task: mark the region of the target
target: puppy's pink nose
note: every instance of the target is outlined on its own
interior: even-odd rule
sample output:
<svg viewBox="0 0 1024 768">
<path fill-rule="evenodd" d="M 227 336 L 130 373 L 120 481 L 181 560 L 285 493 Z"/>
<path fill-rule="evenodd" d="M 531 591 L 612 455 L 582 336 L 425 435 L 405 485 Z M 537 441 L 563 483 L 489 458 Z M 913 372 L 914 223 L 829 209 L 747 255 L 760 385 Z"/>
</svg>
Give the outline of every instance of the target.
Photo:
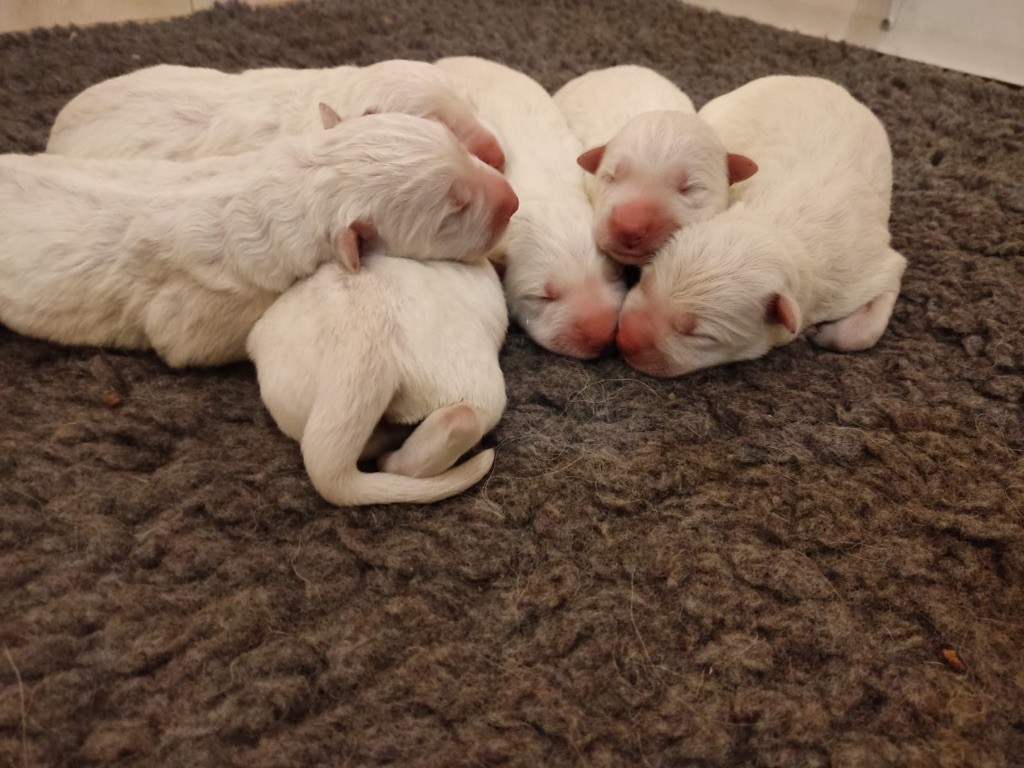
<svg viewBox="0 0 1024 768">
<path fill-rule="evenodd" d="M 613 235 L 617 241 L 628 248 L 632 248 L 640 245 L 651 228 L 653 216 L 650 206 L 638 201 L 629 201 L 613 208 L 610 225 Z"/>
<path fill-rule="evenodd" d="M 608 230 L 613 242 L 630 251 L 641 251 L 645 254 L 656 250 L 660 240 L 671 227 L 668 217 L 659 207 L 643 200 L 631 200 L 614 206 L 608 219 Z"/>
<path fill-rule="evenodd" d="M 491 225 L 492 233 L 496 236 L 500 235 L 506 229 L 513 214 L 519 209 L 519 199 L 506 179 L 496 172 L 489 171 L 481 174 L 482 187 L 485 200 L 493 212 Z"/>
<path fill-rule="evenodd" d="M 583 351 L 593 354 L 597 354 L 612 344 L 615 334 L 617 319 L 615 311 L 608 311 L 588 314 L 577 318 L 572 325 L 572 335 L 576 343 Z"/>
<path fill-rule="evenodd" d="M 655 335 L 655 328 L 648 314 L 637 311 L 630 311 L 620 316 L 618 330 L 616 337 L 616 344 L 623 355 L 627 357 L 631 357 L 653 346 Z"/>
</svg>

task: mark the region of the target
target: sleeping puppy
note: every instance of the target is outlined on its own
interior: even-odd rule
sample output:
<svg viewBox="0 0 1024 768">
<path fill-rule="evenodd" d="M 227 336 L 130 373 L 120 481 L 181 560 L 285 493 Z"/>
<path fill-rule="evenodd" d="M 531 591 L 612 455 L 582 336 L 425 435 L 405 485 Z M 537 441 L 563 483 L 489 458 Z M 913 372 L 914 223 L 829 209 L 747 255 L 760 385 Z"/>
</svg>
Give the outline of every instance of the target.
<svg viewBox="0 0 1024 768">
<path fill-rule="evenodd" d="M 548 93 L 528 76 L 499 64 L 474 57 L 454 57 L 435 63 L 468 90 L 479 107 L 481 117 L 496 129 L 506 152 L 506 174 L 521 201 L 520 210 L 491 258 L 505 267 L 505 287 L 510 313 L 536 343 L 554 352 L 580 358 L 593 358 L 612 343 L 624 289 L 618 278 L 621 270 L 598 252 L 591 234 L 593 213 L 583 188 L 583 173 L 574 160 L 583 149 Z"/>
<path fill-rule="evenodd" d="M 870 348 L 883 334 L 899 291 L 906 260 L 889 246 L 888 224 L 892 181 L 891 150 L 884 127 L 872 113 L 838 85 L 820 78 L 778 76 L 756 80 L 707 104 L 699 113 L 728 146 L 758 159 L 760 169 L 754 177 L 734 188 L 732 206 L 723 214 L 680 231 L 644 270 L 640 281 L 626 298 L 616 342 L 630 365 L 654 376 L 675 376 L 718 364 L 760 357 L 772 347 L 789 343 L 804 330 L 817 345 L 842 352 Z"/>
<path fill-rule="evenodd" d="M 488 449 L 453 469 L 453 464 L 498 422 L 506 404 L 505 387 L 497 356 L 507 330 L 507 315 L 500 282 L 491 264 L 422 263 L 375 254 L 358 274 L 347 273 L 336 265 L 327 265 L 280 297 L 255 325 L 248 339 L 248 352 L 256 366 L 262 399 L 281 431 L 301 443 L 304 464 L 316 491 L 333 504 L 429 503 L 457 494 L 481 479 L 491 468 L 495 453 Z M 365 473 L 356 468 L 359 458 L 377 458 L 391 431 L 386 424 L 418 425 L 398 449 L 379 457 L 381 472 Z"/>
<path fill-rule="evenodd" d="M 501 238 L 518 201 L 501 174 L 472 157 L 446 128 L 434 122 L 396 113 L 352 119 L 328 131 L 279 141 L 259 153 L 179 163 L 153 160 L 81 160 L 50 155 L 0 157 L 0 322 L 23 334 L 62 343 L 154 350 L 171 366 L 211 365 L 243 359 L 248 330 L 279 293 L 326 262 L 339 261 L 352 271 L 359 268 L 359 248 L 367 241 L 384 243 L 396 257 L 476 261 Z"/>
<path fill-rule="evenodd" d="M 105 81 L 86 89 L 62 109 L 55 121 L 47 152 L 82 157 L 142 157 L 182 160 L 218 155 L 233 155 L 260 148 L 280 137 L 317 130 L 314 107 L 322 101 L 347 120 L 368 113 L 399 112 L 434 120 L 448 127 L 471 152 L 496 169 L 504 166 L 503 152 L 492 134 L 477 120 L 472 104 L 441 71 L 426 63 L 392 59 L 362 68 L 353 66 L 301 70 L 270 68 L 230 74 L 210 69 L 161 64 Z"/>
<path fill-rule="evenodd" d="M 631 265 L 645 264 L 676 230 L 714 216 L 727 208 L 729 184 L 751 177 L 758 167 L 743 155 L 727 153 L 715 131 L 695 113 L 690 99 L 670 81 L 652 70 L 640 66 L 627 65 L 589 72 L 565 84 L 553 97 L 587 150 L 577 160 L 587 173 L 587 187 L 594 210 L 594 237 L 600 249 L 621 263 Z"/>
</svg>

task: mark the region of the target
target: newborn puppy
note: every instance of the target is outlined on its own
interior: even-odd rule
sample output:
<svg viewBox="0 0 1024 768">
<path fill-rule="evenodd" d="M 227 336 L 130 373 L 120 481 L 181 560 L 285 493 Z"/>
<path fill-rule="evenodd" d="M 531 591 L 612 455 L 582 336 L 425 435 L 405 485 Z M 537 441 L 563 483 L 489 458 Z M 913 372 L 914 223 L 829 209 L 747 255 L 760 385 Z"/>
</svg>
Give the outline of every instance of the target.
<svg viewBox="0 0 1024 768">
<path fill-rule="evenodd" d="M 461 492 L 482 478 L 493 465 L 494 450 L 486 450 L 452 470 L 452 464 L 497 423 L 506 405 L 505 387 L 497 356 L 507 330 L 507 316 L 500 283 L 493 267 L 485 261 L 472 265 L 447 262 L 420 263 L 376 254 L 358 275 L 349 274 L 329 264 L 279 298 L 255 325 L 246 346 L 256 366 L 262 399 L 281 431 L 300 442 L 305 466 L 315 488 L 326 500 L 339 505 L 433 502 Z M 375 457 L 389 436 L 387 424 L 410 425 L 421 422 L 398 449 L 379 458 L 382 472 L 364 473 L 357 468 L 357 459 Z"/>
<path fill-rule="evenodd" d="M 726 208 L 729 184 L 749 178 L 758 167 L 745 156 L 727 153 L 715 131 L 696 115 L 690 99 L 670 81 L 648 68 L 627 65 L 589 72 L 567 83 L 553 96 L 572 129 L 588 149 L 577 160 L 587 173 L 587 187 L 594 210 L 594 237 L 599 248 L 625 265 L 642 265 L 676 230 L 714 216 Z"/>
<path fill-rule="evenodd" d="M 762 356 L 773 346 L 789 343 L 804 329 L 816 344 L 842 352 L 870 348 L 884 332 L 899 290 L 906 259 L 889 247 L 888 223 L 892 183 L 891 150 L 881 121 L 840 86 L 819 78 L 778 76 L 756 80 L 707 104 L 699 114 L 729 146 L 759 159 L 759 173 L 734 189 L 732 206 L 721 215 L 682 230 L 646 267 L 625 301 L 616 341 L 630 365 L 654 376 L 675 376 L 710 366 Z"/>
<path fill-rule="evenodd" d="M 394 255 L 417 259 L 477 260 L 500 239 L 518 202 L 502 175 L 471 156 L 442 125 L 411 116 L 388 114 L 354 119 L 328 131 L 279 141 L 260 153 L 179 163 L 151 160 L 80 160 L 49 155 L 0 157 L 0 321 L 19 333 L 62 343 L 153 349 L 171 366 L 212 365 L 244 358 L 245 339 L 253 324 L 278 294 L 325 262 L 335 260 L 357 270 L 362 240 L 384 243 Z"/>
<path fill-rule="evenodd" d="M 217 155 L 233 155 L 260 148 L 279 137 L 317 130 L 314 107 L 322 101 L 346 119 L 370 113 L 399 112 L 434 120 L 448 127 L 473 154 L 499 170 L 505 164 L 502 150 L 493 136 L 477 119 L 471 102 L 442 72 L 425 62 L 390 60 L 361 68 L 352 66 L 303 70 L 269 68 L 230 74 L 210 69 L 161 64 L 105 81 L 86 89 L 63 108 L 55 120 L 47 152 L 82 157 L 142 157 L 181 160 Z"/>
<path fill-rule="evenodd" d="M 505 290 L 511 314 L 535 342 L 555 353 L 591 359 L 612 343 L 624 289 L 618 278 L 620 269 L 597 252 L 591 232 L 593 214 L 583 187 L 583 171 L 574 163 L 582 148 L 548 93 L 528 76 L 496 63 L 473 57 L 457 57 L 439 60 L 436 65 L 466 86 L 478 105 L 481 117 L 496 129 L 507 154 L 506 174 L 521 201 L 520 209 L 491 259 L 505 265 Z"/>
</svg>

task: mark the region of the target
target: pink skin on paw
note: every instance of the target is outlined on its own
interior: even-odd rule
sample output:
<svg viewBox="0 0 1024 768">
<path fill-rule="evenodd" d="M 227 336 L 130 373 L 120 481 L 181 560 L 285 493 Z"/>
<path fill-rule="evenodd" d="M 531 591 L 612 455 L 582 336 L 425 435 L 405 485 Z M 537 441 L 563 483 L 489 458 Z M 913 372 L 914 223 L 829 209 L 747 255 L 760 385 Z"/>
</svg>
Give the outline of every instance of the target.
<svg viewBox="0 0 1024 768">
<path fill-rule="evenodd" d="M 660 247 L 676 228 L 675 223 L 660 206 L 648 200 L 636 199 L 616 205 L 609 214 L 607 225 L 607 242 L 602 245 L 612 257 L 626 264 L 637 265 L 645 263 L 656 250 Z"/>
</svg>

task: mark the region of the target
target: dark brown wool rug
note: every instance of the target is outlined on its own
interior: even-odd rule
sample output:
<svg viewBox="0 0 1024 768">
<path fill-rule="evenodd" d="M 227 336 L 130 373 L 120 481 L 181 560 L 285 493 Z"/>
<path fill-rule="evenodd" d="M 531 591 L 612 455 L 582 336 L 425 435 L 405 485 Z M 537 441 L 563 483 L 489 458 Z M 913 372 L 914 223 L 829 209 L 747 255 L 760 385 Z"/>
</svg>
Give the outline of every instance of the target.
<svg viewBox="0 0 1024 768">
<path fill-rule="evenodd" d="M 685 88 L 697 103 L 769 73 L 815 74 L 838 80 L 880 114 L 895 148 L 894 243 L 911 262 L 889 331 L 868 353 L 839 356 L 796 343 L 762 360 L 670 381 L 647 379 L 613 358 L 586 364 L 547 354 L 513 331 L 503 356 L 511 404 L 493 439 L 499 450 L 494 474 L 464 496 L 435 506 L 336 510 L 319 499 L 305 477 L 297 446 L 277 432 L 261 405 L 251 366 L 172 373 L 152 355 L 63 348 L 0 332 L 0 765 L 215 766 L 819 766 L 1010 766 L 1024 760 L 1024 426 L 1024 96 L 1012 87 L 690 9 L 668 0 L 437 0 L 337 0 L 255 11 L 231 6 L 166 23 L 0 36 L 0 151 L 38 152 L 61 105 L 91 83 L 160 61 L 236 70 L 268 65 L 301 67 L 474 52 L 521 68 L 552 89 L 587 69 L 623 62 L 654 66 Z"/>
</svg>

